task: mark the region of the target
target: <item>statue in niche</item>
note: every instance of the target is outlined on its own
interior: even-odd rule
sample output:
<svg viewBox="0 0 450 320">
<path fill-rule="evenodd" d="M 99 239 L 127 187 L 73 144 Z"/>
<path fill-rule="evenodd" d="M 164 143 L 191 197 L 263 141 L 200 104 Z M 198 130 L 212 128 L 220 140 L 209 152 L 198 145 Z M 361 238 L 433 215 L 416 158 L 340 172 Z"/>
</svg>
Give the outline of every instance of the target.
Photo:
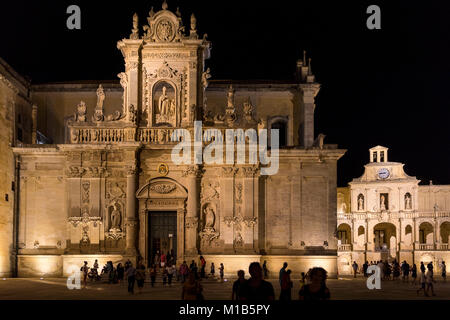
<svg viewBox="0 0 450 320">
<path fill-rule="evenodd" d="M 204 225 L 205 230 L 214 230 L 215 220 L 215 214 L 213 208 L 209 207 L 211 206 L 206 206 L 204 209 L 204 215 L 205 227 Z"/>
<path fill-rule="evenodd" d="M 358 210 L 364 210 L 364 197 L 361 193 L 358 197 Z"/>
<path fill-rule="evenodd" d="M 160 98 L 159 97 L 158 109 L 160 114 L 162 115 L 166 115 L 168 114 L 169 106 L 170 101 L 166 93 L 167 89 L 164 85 L 162 89 L 162 94 Z"/>
<path fill-rule="evenodd" d="M 99 109 L 103 109 L 104 99 L 105 101 L 105 94 L 102 85 L 100 84 L 98 89 L 97 90 L 97 104 L 96 108 Z"/>
<path fill-rule="evenodd" d="M 175 93 L 175 89 L 169 84 L 164 82 L 157 85 L 154 95 L 155 99 L 154 100 L 156 123 L 175 125 L 176 106 Z"/>
<path fill-rule="evenodd" d="M 137 111 L 133 104 L 131 104 L 129 110 L 129 122 L 134 123 L 132 124 L 136 124 L 137 116 Z"/>
<path fill-rule="evenodd" d="M 111 218 L 111 230 L 119 231 L 122 229 L 120 228 L 121 222 L 121 213 L 116 202 L 113 205 L 113 209 L 110 216 Z"/>
<path fill-rule="evenodd" d="M 405 209 L 412 209 L 411 198 L 411 197 L 410 193 L 406 193 L 405 196 Z"/>
<path fill-rule="evenodd" d="M 381 195 L 380 198 L 380 209 L 381 211 L 385 211 L 386 209 L 386 200 L 384 195 Z"/>
</svg>

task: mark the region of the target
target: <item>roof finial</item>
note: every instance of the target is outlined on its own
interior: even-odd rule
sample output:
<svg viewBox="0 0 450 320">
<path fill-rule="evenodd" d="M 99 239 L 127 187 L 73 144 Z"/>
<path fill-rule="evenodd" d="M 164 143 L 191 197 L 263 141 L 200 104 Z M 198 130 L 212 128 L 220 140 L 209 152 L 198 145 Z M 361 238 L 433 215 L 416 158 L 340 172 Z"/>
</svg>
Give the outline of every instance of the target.
<svg viewBox="0 0 450 320">
<path fill-rule="evenodd" d="M 162 3 L 162 8 L 163 10 L 167 10 L 168 9 L 168 5 L 166 0 L 164 0 L 163 5 Z"/>
<path fill-rule="evenodd" d="M 181 17 L 181 13 L 179 7 L 177 7 L 176 14 L 177 17 Z"/>
<path fill-rule="evenodd" d="M 303 65 L 306 66 L 306 50 L 304 50 L 303 53 Z"/>
<path fill-rule="evenodd" d="M 154 8 L 152 5 L 150 12 L 149 13 L 149 17 L 151 18 L 155 15 Z"/>
<path fill-rule="evenodd" d="M 311 62 L 311 58 L 309 58 L 308 61 L 308 75 L 312 75 Z"/>
<path fill-rule="evenodd" d="M 197 31 L 196 29 L 196 25 L 197 21 L 195 16 L 192 12 L 191 19 L 191 31 L 195 32 Z"/>
</svg>

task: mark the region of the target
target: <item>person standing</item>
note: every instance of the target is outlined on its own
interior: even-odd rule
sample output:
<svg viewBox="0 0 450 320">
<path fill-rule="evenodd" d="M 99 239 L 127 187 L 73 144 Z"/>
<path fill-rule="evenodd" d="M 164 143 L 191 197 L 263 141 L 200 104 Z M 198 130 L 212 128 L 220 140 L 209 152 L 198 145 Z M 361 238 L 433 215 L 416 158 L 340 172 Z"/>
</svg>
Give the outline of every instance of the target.
<svg viewBox="0 0 450 320">
<path fill-rule="evenodd" d="M 442 262 L 441 273 L 442 277 L 444 282 L 446 282 L 446 266 L 445 261 Z"/>
<path fill-rule="evenodd" d="M 291 271 L 292 270 L 287 270 L 283 275 L 281 287 L 280 300 L 284 300 L 289 301 L 291 300 L 291 293 L 293 284 L 290 277 Z"/>
<path fill-rule="evenodd" d="M 167 257 L 165 253 L 163 251 L 160 257 L 160 267 L 164 269 L 165 269 L 166 263 L 166 259 Z"/>
<path fill-rule="evenodd" d="M 280 270 L 279 273 L 279 282 L 281 288 L 282 280 L 283 276 L 286 271 L 286 269 L 288 265 L 288 264 L 289 263 L 285 262 L 284 261 L 283 266 Z"/>
<path fill-rule="evenodd" d="M 263 269 L 264 280 L 265 279 L 269 278 L 268 277 L 268 274 L 267 261 L 265 260 L 262 267 Z"/>
<path fill-rule="evenodd" d="M 240 289 L 242 285 L 246 282 L 244 270 L 240 270 L 237 272 L 238 278 L 233 284 L 231 300 L 240 300 Z"/>
<path fill-rule="evenodd" d="M 352 265 L 354 276 L 355 279 L 356 277 L 356 275 L 358 271 L 358 265 L 355 260 Z"/>
<path fill-rule="evenodd" d="M 213 279 L 215 278 L 215 266 L 213 262 L 212 261 L 210 269 L 210 273 Z"/>
<path fill-rule="evenodd" d="M 176 267 L 173 265 L 169 265 L 167 268 L 168 285 L 171 286 L 173 277 L 176 271 Z"/>
<path fill-rule="evenodd" d="M 417 278 L 417 268 L 416 264 L 413 264 L 411 272 L 412 278 L 413 279 L 412 284 L 415 285 Z"/>
<path fill-rule="evenodd" d="M 136 271 L 136 276 L 135 274 L 137 284 L 138 286 L 139 294 L 141 294 L 144 286 L 145 278 L 146 274 L 145 273 L 145 267 L 142 263 Z"/>
<path fill-rule="evenodd" d="M 151 287 L 155 287 L 154 286 L 156 279 L 157 269 L 155 264 L 152 264 L 151 268 L 150 266 L 150 270 L 149 274 L 150 272 Z"/>
<path fill-rule="evenodd" d="M 85 289 L 87 286 L 87 279 L 89 271 L 88 262 L 86 261 L 84 261 L 84 265 L 82 266 L 80 270 L 83 276 L 83 285 Z"/>
<path fill-rule="evenodd" d="M 330 292 L 326 285 L 327 273 L 325 269 L 316 267 L 309 272 L 309 284 L 303 285 L 299 292 L 299 300 L 330 300 Z"/>
<path fill-rule="evenodd" d="M 129 267 L 126 272 L 126 276 L 128 281 L 128 291 L 130 294 L 134 294 L 134 289 L 136 273 L 136 269 L 133 266 L 131 262 L 129 263 Z"/>
<path fill-rule="evenodd" d="M 220 281 L 223 282 L 224 278 L 224 267 L 223 263 L 220 263 L 219 271 L 220 277 Z"/>
<path fill-rule="evenodd" d="M 183 284 L 186 280 L 186 276 L 187 277 L 189 270 L 186 261 L 183 261 L 183 262 L 180 267 L 179 272 L 181 276 L 181 281 Z"/>
<path fill-rule="evenodd" d="M 163 286 L 165 286 L 167 282 L 168 271 L 166 267 L 165 266 L 162 270 L 162 274 Z"/>
<path fill-rule="evenodd" d="M 368 261 L 366 261 L 363 265 L 363 271 L 364 277 L 368 277 L 367 271 L 369 264 L 368 266 Z"/>
<path fill-rule="evenodd" d="M 241 285 L 239 293 L 240 299 L 244 301 L 248 300 L 271 301 L 275 300 L 275 296 L 274 289 L 271 283 L 262 279 L 263 277 L 263 273 L 262 268 L 258 262 L 252 262 L 249 267 L 250 279 L 245 282 Z"/>
<path fill-rule="evenodd" d="M 200 274 L 200 278 L 202 278 L 202 279 L 206 277 L 206 273 L 205 271 L 206 265 L 206 261 L 203 256 L 200 256 L 200 268 L 201 266 Z"/>
<path fill-rule="evenodd" d="M 422 260 L 420 267 L 421 272 L 424 273 L 425 273 L 426 269 L 424 264 Z"/>
</svg>

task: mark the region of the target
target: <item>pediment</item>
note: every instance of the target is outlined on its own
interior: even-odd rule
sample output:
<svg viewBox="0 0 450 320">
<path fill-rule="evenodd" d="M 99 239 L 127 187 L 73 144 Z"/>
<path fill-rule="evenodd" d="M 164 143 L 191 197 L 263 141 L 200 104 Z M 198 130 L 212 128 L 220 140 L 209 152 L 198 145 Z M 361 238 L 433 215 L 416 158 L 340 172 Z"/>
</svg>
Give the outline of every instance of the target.
<svg viewBox="0 0 450 320">
<path fill-rule="evenodd" d="M 155 199 L 159 198 L 172 199 L 183 199 L 187 198 L 187 190 L 180 184 L 176 181 L 172 179 L 168 178 L 156 178 L 150 180 L 142 187 L 137 191 L 136 196 L 139 199 Z"/>
</svg>

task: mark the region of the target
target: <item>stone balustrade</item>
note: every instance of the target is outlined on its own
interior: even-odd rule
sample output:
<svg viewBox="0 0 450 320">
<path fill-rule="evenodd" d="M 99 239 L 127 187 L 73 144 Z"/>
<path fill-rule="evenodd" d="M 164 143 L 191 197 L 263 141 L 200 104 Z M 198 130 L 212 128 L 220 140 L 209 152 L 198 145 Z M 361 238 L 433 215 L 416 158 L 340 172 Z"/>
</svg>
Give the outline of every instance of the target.
<svg viewBox="0 0 450 320">
<path fill-rule="evenodd" d="M 338 245 L 338 251 L 352 251 L 352 245 L 350 244 L 342 244 Z"/>
<path fill-rule="evenodd" d="M 401 219 L 424 218 L 432 218 L 430 219 L 439 218 L 443 218 L 450 217 L 450 211 L 442 211 L 420 212 L 414 212 L 403 211 L 399 212 L 394 212 L 378 213 L 374 212 L 360 213 L 338 213 L 337 216 L 338 220 L 351 220 L 353 219 L 358 220 L 373 219 L 377 219 L 382 215 L 387 214 L 389 218 L 394 219 Z"/>
</svg>

